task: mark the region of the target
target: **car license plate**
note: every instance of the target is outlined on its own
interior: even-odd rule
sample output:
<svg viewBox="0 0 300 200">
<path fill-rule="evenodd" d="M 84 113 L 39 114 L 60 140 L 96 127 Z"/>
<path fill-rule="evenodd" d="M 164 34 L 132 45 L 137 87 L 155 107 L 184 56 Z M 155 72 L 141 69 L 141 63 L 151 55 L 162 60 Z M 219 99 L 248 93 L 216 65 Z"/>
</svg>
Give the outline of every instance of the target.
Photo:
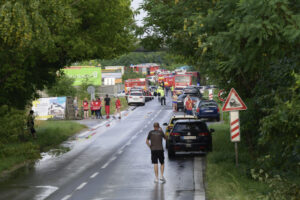
<svg viewBox="0 0 300 200">
<path fill-rule="evenodd" d="M 207 110 L 204 112 L 209 112 L 210 113 L 214 111 L 212 110 Z"/>
<path fill-rule="evenodd" d="M 183 139 L 188 140 L 196 139 L 196 136 L 183 136 Z"/>
<path fill-rule="evenodd" d="M 138 98 L 134 98 L 135 102 L 136 101 L 140 100 Z"/>
<path fill-rule="evenodd" d="M 193 146 L 190 144 L 186 144 L 186 148 L 187 146 L 189 148 Z"/>
</svg>

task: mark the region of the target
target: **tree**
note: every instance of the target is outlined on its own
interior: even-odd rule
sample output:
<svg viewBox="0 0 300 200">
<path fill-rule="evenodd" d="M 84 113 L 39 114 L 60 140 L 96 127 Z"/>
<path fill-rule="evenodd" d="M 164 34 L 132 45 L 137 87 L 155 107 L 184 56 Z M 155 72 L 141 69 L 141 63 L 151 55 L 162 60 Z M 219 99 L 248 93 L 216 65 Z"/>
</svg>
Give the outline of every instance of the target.
<svg viewBox="0 0 300 200">
<path fill-rule="evenodd" d="M 72 85 L 74 81 L 75 80 L 63 74 L 61 74 L 56 78 L 55 85 L 54 83 L 51 87 L 47 88 L 47 93 L 48 95 L 53 97 L 66 96 L 70 96 L 75 97 L 77 92 L 76 87 L 75 89 Z"/>
<path fill-rule="evenodd" d="M 84 59 L 103 58 L 110 58 L 130 50 L 133 45 L 134 39 L 132 31 L 133 25 L 133 14 L 130 8 L 130 0 L 116 0 L 112 1 L 100 0 L 39 0 L 0 0 L 0 58 L 1 62 L 0 77 L 0 105 L 7 105 L 23 109 L 31 99 L 37 96 L 35 91 L 42 90 L 45 86 L 49 86 L 55 82 L 56 71 L 73 62 Z"/>
</svg>

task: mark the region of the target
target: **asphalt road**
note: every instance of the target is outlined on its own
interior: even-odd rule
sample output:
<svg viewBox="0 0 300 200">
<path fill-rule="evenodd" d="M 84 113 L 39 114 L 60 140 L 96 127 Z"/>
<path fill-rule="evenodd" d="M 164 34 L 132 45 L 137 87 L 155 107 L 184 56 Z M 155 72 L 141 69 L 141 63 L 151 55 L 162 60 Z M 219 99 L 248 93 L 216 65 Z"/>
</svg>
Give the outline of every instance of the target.
<svg viewBox="0 0 300 200">
<path fill-rule="evenodd" d="M 152 200 L 174 200 L 205 199 L 202 174 L 205 156 L 180 155 L 173 160 L 169 160 L 165 150 L 165 173 L 166 183 L 154 183 L 154 178 L 153 165 L 151 164 L 150 151 L 145 143 L 148 132 L 153 129 L 153 123 L 158 122 L 161 124 L 168 121 L 172 114 L 171 99 L 167 99 L 167 106 L 161 106 L 155 99 L 144 106 L 124 112 L 121 120 L 100 121 L 92 120 L 81 121 L 91 127 L 89 130 L 79 134 L 62 145 L 71 149 L 63 154 L 58 151 L 53 151 L 43 156 L 43 159 L 30 166 L 25 167 L 13 174 L 11 178 L 0 183 L 0 200 L 40 200 L 44 199 L 55 200 L 119 200 L 123 199 Z"/>
</svg>

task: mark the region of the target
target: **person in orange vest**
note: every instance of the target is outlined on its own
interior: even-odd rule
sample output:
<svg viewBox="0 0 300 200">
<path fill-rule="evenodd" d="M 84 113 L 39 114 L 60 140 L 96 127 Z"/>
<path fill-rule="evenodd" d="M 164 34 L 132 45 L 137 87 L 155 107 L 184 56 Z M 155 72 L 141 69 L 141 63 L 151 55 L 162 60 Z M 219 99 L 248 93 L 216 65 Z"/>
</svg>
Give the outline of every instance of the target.
<svg viewBox="0 0 300 200">
<path fill-rule="evenodd" d="M 96 110 L 96 103 L 95 99 L 93 99 L 90 104 L 91 116 L 92 120 L 93 119 L 95 118 Z"/>
<path fill-rule="evenodd" d="M 119 119 L 121 119 L 121 110 L 120 112 L 121 106 L 121 102 L 118 96 L 115 103 L 116 108 L 115 112 L 115 116 L 117 114 L 119 114 Z"/>
<path fill-rule="evenodd" d="M 87 119 L 89 116 L 89 101 L 88 103 L 87 98 L 85 98 L 83 102 L 84 117 L 84 119 Z"/>
<path fill-rule="evenodd" d="M 101 119 L 99 118 L 103 119 L 101 112 L 102 104 L 101 99 L 98 97 L 96 101 L 97 105 L 96 115 L 97 119 Z"/>
<path fill-rule="evenodd" d="M 193 103 L 189 95 L 187 95 L 187 100 L 185 104 L 186 110 L 186 114 L 189 115 L 193 115 L 192 108 L 193 110 Z"/>
</svg>

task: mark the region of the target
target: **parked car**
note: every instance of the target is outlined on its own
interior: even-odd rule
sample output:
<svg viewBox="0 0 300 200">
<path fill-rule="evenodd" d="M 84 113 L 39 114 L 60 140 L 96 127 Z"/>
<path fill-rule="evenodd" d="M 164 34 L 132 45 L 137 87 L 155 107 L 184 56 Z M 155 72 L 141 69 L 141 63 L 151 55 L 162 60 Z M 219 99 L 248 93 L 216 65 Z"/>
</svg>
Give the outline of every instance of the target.
<svg viewBox="0 0 300 200">
<path fill-rule="evenodd" d="M 202 95 L 197 87 L 198 86 L 187 86 L 187 87 L 183 89 L 183 94 L 189 94 L 193 96 L 199 96 L 197 97 L 202 98 Z"/>
<path fill-rule="evenodd" d="M 121 90 L 123 91 L 119 91 L 117 94 L 117 97 L 125 97 L 126 95 L 125 90 Z"/>
<path fill-rule="evenodd" d="M 211 120 L 221 121 L 220 120 L 220 116 L 218 104 L 213 100 L 201 100 L 198 104 L 196 111 L 196 115 L 199 119 L 204 118 Z"/>
<path fill-rule="evenodd" d="M 178 120 L 175 124 L 168 137 L 168 154 L 169 158 L 171 158 L 175 156 L 177 151 L 178 152 L 207 152 L 212 151 L 212 135 L 213 129 L 208 130 L 207 126 L 205 122 L 201 120 Z"/>
<path fill-rule="evenodd" d="M 196 120 L 197 118 L 196 116 L 186 115 L 173 115 L 170 119 L 168 123 L 163 123 L 164 126 L 167 126 L 165 131 L 165 135 L 168 137 L 170 132 L 172 129 L 175 123 L 179 120 L 188 119 L 192 119 Z M 168 148 L 168 139 L 166 142 L 166 148 Z"/>
<path fill-rule="evenodd" d="M 128 105 L 136 104 L 145 105 L 145 95 L 144 97 L 143 92 L 135 91 L 134 92 L 130 92 L 130 94 L 128 96 Z"/>
</svg>

